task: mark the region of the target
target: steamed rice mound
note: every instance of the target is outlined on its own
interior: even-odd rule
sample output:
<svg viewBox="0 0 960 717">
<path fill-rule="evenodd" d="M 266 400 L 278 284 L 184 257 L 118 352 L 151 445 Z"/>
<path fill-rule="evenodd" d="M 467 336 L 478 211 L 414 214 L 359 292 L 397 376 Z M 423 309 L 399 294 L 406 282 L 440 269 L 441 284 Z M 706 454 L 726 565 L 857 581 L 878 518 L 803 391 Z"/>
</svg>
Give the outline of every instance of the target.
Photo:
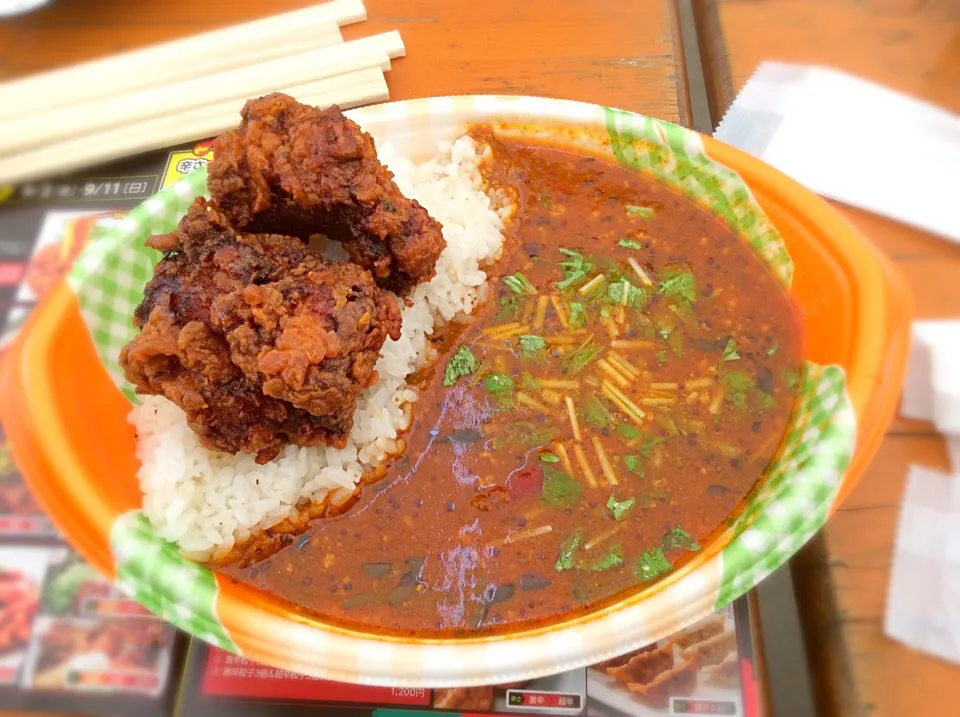
<svg viewBox="0 0 960 717">
<path fill-rule="evenodd" d="M 398 341 L 386 340 L 377 364 L 378 382 L 361 395 L 354 418 L 354 428 L 344 449 L 287 446 L 279 458 L 259 466 L 252 455 L 219 453 L 203 449 L 180 408 L 161 396 L 144 396 L 129 416 L 138 433 L 139 482 L 144 496 L 143 511 L 161 538 L 177 543 L 182 553 L 199 561 L 222 556 L 252 535 L 297 515 L 297 506 L 309 501 L 342 504 L 354 494 L 358 480 L 404 448 L 400 434 L 409 427 L 418 391 L 405 383 L 408 376 L 433 358 L 427 339 L 437 324 L 469 315 L 484 295 L 487 275 L 481 267 L 499 258 L 503 243 L 503 209 L 498 212 L 484 191 L 479 166 L 481 149 L 468 137 L 440 144 L 437 157 L 419 165 L 397 155 L 388 143 L 379 148 L 379 159 L 394 172 L 396 183 L 405 196 L 418 200 L 442 225 L 447 247 L 438 259 L 436 277 L 417 287 L 402 311 L 402 333 Z M 331 255 L 343 250 L 332 244 Z"/>
</svg>

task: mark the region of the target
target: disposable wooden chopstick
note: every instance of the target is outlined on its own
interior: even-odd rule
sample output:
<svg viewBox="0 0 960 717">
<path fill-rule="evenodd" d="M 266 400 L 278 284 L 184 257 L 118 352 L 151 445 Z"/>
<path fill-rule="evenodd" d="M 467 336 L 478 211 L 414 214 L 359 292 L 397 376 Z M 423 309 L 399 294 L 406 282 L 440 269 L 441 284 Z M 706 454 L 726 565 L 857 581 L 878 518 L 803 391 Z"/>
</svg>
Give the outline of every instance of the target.
<svg viewBox="0 0 960 717">
<path fill-rule="evenodd" d="M 213 136 L 238 125 L 242 102 L 230 101 L 165 115 L 105 132 L 11 156 L 0 158 L 0 183 L 22 182 L 53 174 L 59 174 L 125 157 L 137 153 L 159 149 Z M 372 68 L 346 74 L 320 81 L 281 89 L 302 102 L 318 106 L 340 105 L 341 109 L 388 100 L 388 89 L 381 68 Z"/>
<path fill-rule="evenodd" d="M 384 55 L 390 58 L 402 57 L 405 51 L 399 32 L 393 31 L 307 53 L 273 60 L 205 77 L 100 100 L 31 117 L 0 121 L 0 156 L 26 151 L 57 142 L 144 120 L 159 114 L 166 114 L 227 100 L 259 96 L 283 86 L 294 86 L 381 64 Z"/>
<path fill-rule="evenodd" d="M 339 32 L 335 26 L 365 20 L 367 15 L 362 0 L 335 0 L 320 5 L 108 57 L 6 83 L 0 85 L 0 117 L 34 114 L 48 109 L 162 84 L 222 71 L 339 42 Z"/>
</svg>

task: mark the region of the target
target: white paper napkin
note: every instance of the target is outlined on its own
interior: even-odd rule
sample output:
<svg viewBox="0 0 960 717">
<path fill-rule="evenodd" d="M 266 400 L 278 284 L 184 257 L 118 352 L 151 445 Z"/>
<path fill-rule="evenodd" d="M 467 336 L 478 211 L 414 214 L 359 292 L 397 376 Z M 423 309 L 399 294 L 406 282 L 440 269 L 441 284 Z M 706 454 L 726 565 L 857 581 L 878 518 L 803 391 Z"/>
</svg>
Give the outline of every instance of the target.
<svg viewBox="0 0 960 717">
<path fill-rule="evenodd" d="M 960 665 L 960 519 L 960 482 L 958 478 L 913 465 L 909 475 L 900 515 L 891 571 L 884 630 L 887 635 L 903 643 Z"/>
<path fill-rule="evenodd" d="M 956 207 L 960 190 L 960 117 L 930 104 L 846 74 L 821 67 L 764 62 L 743 88 L 713 136 L 760 158 L 819 194 L 910 224 L 960 243 L 960 213 Z"/>
</svg>

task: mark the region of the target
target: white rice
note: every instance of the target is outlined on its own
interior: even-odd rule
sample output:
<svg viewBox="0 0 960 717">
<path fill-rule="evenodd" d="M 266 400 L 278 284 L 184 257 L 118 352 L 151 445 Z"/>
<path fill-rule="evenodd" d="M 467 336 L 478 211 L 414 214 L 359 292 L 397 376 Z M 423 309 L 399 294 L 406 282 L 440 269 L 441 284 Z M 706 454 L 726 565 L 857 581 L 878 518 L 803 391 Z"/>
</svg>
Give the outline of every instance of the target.
<svg viewBox="0 0 960 717">
<path fill-rule="evenodd" d="M 138 433 L 139 476 L 144 512 L 159 536 L 178 544 L 183 553 L 199 561 L 222 555 L 252 534 L 296 515 L 298 503 L 328 499 L 335 504 L 350 498 L 361 476 L 403 449 L 397 435 L 409 426 L 417 393 L 404 379 L 429 359 L 427 340 L 437 321 L 448 321 L 471 312 L 485 292 L 486 275 L 481 266 L 498 258 L 503 244 L 502 219 L 484 192 L 478 166 L 480 149 L 467 137 L 440 144 L 438 156 L 420 165 L 398 156 L 388 143 L 379 148 L 379 157 L 394 172 L 397 185 L 406 196 L 416 198 L 442 226 L 447 245 L 438 262 L 436 277 L 414 290 L 413 303 L 402 310 L 403 328 L 399 341 L 386 341 L 377 365 L 380 380 L 360 397 L 353 430 L 344 449 L 287 447 L 277 460 L 258 466 L 251 455 L 228 455 L 204 449 L 187 425 L 182 410 L 163 397 L 146 397 L 129 415 Z"/>
</svg>

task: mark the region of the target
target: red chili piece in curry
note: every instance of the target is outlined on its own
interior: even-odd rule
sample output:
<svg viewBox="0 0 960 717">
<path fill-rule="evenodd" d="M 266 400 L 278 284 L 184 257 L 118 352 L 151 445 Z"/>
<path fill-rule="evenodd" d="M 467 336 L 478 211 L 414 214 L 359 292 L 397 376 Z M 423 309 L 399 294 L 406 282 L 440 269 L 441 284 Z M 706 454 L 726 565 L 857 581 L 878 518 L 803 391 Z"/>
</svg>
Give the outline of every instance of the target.
<svg viewBox="0 0 960 717">
<path fill-rule="evenodd" d="M 552 147 L 502 140 L 482 129 L 475 133 L 495 150 L 486 176 L 495 185 L 514 187 L 520 203 L 501 262 L 491 270 L 490 299 L 476 311 L 474 320 L 444 351 L 432 375 L 426 377 L 404 456 L 342 516 L 317 521 L 288 548 L 252 567 L 228 573 L 331 622 L 387 633 L 445 636 L 531 627 L 568 617 L 645 587 L 694 555 L 741 505 L 775 457 L 795 402 L 801 359 L 799 320 L 787 293 L 756 255 L 721 222 L 659 183 L 605 161 Z"/>
</svg>

